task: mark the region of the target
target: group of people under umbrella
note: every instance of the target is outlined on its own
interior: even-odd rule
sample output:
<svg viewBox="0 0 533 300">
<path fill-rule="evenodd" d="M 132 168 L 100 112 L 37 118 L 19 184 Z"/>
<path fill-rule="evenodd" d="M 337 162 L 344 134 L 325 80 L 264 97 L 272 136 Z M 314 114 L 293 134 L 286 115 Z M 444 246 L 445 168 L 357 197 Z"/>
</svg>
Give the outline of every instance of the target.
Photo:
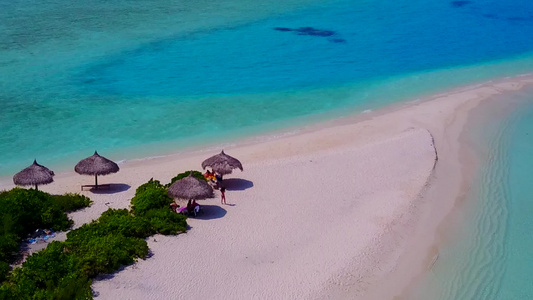
<svg viewBox="0 0 533 300">
<path fill-rule="evenodd" d="M 174 198 L 189 200 L 188 207 L 190 214 L 191 205 L 194 201 L 194 208 L 199 207 L 195 201 L 214 197 L 213 187 L 206 181 L 192 176 L 192 171 L 190 175 L 177 181 L 170 186 L 167 193 Z M 95 185 L 82 185 L 82 189 L 85 187 L 92 187 L 96 189 L 110 185 L 98 185 L 98 176 L 119 172 L 119 166 L 114 162 L 106 158 L 101 156 L 96 151 L 93 155 L 79 162 L 74 169 L 78 174 L 95 176 Z M 217 174 L 216 188 L 220 188 L 223 197 L 225 189 L 222 180 L 222 176 L 232 173 L 233 169 L 237 169 L 244 170 L 240 161 L 222 152 L 203 161 L 201 165 L 203 169 L 211 168 L 212 172 L 208 174 Z M 13 181 L 16 185 L 27 186 L 34 186 L 37 190 L 39 185 L 48 184 L 53 182 L 54 172 L 47 168 L 39 164 L 34 160 L 33 164 L 13 176 Z"/>
<path fill-rule="evenodd" d="M 187 207 L 180 207 L 176 204 L 172 204 L 171 208 L 177 212 L 196 215 L 200 208 L 196 201 L 213 197 L 214 193 L 213 187 L 208 183 L 209 181 L 199 179 L 193 176 L 192 171 L 188 176 L 173 183 L 168 190 L 169 195 L 174 198 L 189 200 Z M 240 161 L 226 154 L 222 150 L 222 152 L 209 158 L 202 162 L 202 169 L 211 168 L 213 173 L 207 172 L 209 174 L 215 174 L 220 176 L 218 181 L 216 183 L 215 187 L 220 189 L 222 195 L 223 203 L 225 203 L 225 194 L 224 196 L 225 187 L 222 180 L 223 175 L 231 174 L 234 168 L 243 171 L 243 167 Z"/>
</svg>

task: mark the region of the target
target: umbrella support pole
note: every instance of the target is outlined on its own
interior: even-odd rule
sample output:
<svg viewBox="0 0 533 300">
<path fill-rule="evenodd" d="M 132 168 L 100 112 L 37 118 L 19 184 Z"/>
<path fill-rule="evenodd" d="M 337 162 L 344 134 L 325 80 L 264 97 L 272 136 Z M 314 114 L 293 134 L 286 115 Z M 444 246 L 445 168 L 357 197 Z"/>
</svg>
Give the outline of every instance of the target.
<svg viewBox="0 0 533 300">
<path fill-rule="evenodd" d="M 95 175 L 95 189 L 98 189 L 98 186 L 97 175 Z"/>
<path fill-rule="evenodd" d="M 38 190 L 38 186 L 39 185 L 35 184 L 35 190 Z"/>
</svg>

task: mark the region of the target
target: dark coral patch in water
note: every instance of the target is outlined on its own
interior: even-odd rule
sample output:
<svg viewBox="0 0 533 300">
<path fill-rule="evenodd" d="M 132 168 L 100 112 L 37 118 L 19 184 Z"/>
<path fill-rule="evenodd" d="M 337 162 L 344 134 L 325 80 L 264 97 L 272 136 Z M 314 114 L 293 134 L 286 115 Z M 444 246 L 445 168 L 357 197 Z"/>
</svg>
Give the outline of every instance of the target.
<svg viewBox="0 0 533 300">
<path fill-rule="evenodd" d="M 296 34 L 301 35 L 318 36 L 325 37 L 331 36 L 335 34 L 335 31 L 328 30 L 324 30 L 316 29 L 312 27 L 289 28 L 284 27 L 275 27 L 274 30 L 286 32 L 293 31 L 291 32 L 296 32 Z"/>
<path fill-rule="evenodd" d="M 293 32 L 298 35 L 314 36 L 321 37 L 330 37 L 336 34 L 336 32 L 331 30 L 315 29 L 317 28 L 309 27 L 292 28 L 282 27 L 274 27 L 273 29 L 278 31 L 287 32 Z M 347 42 L 343 39 L 337 38 L 333 39 L 327 39 L 330 41 L 336 43 L 340 43 Z"/>
<path fill-rule="evenodd" d="M 331 36 L 335 34 L 335 32 L 330 30 L 324 30 L 316 29 L 312 27 L 301 27 L 297 29 L 292 30 L 295 31 L 299 34 L 297 35 L 306 35 L 315 36 L 326 37 Z"/>
<path fill-rule="evenodd" d="M 453 7 L 463 7 L 467 5 L 472 3 L 472 1 L 464 0 L 458 0 L 456 1 L 452 1 L 450 2 Z"/>
</svg>

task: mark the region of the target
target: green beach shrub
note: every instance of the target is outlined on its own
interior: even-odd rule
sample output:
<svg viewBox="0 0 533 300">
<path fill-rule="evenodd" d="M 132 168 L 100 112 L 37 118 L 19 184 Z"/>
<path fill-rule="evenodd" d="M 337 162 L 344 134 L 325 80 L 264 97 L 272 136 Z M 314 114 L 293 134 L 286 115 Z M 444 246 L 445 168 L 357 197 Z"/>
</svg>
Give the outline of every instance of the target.
<svg viewBox="0 0 533 300">
<path fill-rule="evenodd" d="M 82 208 L 89 207 L 93 202 L 87 197 L 83 195 L 71 193 L 67 193 L 63 195 L 51 195 L 53 203 L 59 207 L 62 211 L 66 212 L 70 212 L 78 210 Z"/>
<path fill-rule="evenodd" d="M 49 228 L 55 230 L 67 230 L 72 224 L 65 213 L 75 208 L 79 208 L 89 206 L 91 202 L 87 197 L 73 194 L 67 194 L 63 196 L 53 196 L 44 192 L 32 189 L 28 189 L 14 188 L 14 189 L 0 193 L 0 218 L 2 221 L 2 228 L 4 233 L 12 233 L 21 237 L 33 232 L 37 229 Z M 72 200 L 73 204 L 65 204 L 68 199 Z"/>
<path fill-rule="evenodd" d="M 49 195 L 43 192 L 30 189 L 28 190 L 19 188 L 15 188 L 11 190 L 0 194 L 0 219 L 3 220 L 4 232 L 12 233 L 21 236 L 25 235 L 43 226 L 43 221 L 41 216 L 43 211 L 50 206 L 50 199 Z M 9 220 L 7 224 L 5 220 Z"/>
<path fill-rule="evenodd" d="M 151 224 L 145 218 L 138 218 L 134 216 L 126 209 L 109 209 L 103 213 L 99 219 L 90 223 L 82 225 L 79 229 L 73 230 L 67 234 L 67 242 L 72 243 L 77 243 L 77 240 L 83 240 L 90 236 L 104 236 L 110 234 L 119 234 L 130 237 L 144 238 L 156 233 L 152 228 Z"/>
<path fill-rule="evenodd" d="M 7 212 L 8 213 L 0 213 L 1 222 L 0 225 L 0 234 L 5 234 L 12 233 L 16 231 L 15 226 L 17 226 L 17 225 L 11 213 Z M 0 204 L 6 204 L 1 202 L 0 200 Z"/>
<path fill-rule="evenodd" d="M 69 219 L 65 212 L 64 212 L 57 206 L 53 205 L 43 209 L 41 213 L 41 223 L 39 228 L 50 228 L 55 231 L 66 230 L 70 228 L 73 224 L 73 221 Z"/>
<path fill-rule="evenodd" d="M 151 224 L 145 219 L 136 217 L 127 210 L 125 209 L 109 209 L 103 213 L 99 219 L 99 225 L 102 229 L 101 230 L 106 233 L 119 233 L 129 237 L 145 238 L 156 233 L 152 228 Z"/>
<path fill-rule="evenodd" d="M 0 261 L 3 261 L 8 262 L 13 260 L 18 254 L 19 244 L 20 240 L 19 236 L 15 235 L 16 234 L 6 233 L 8 234 L 4 234 L 0 235 Z"/>
<path fill-rule="evenodd" d="M 169 197 L 167 193 L 167 189 L 162 186 L 147 186 L 133 197 L 131 201 L 131 205 L 133 213 L 140 216 L 146 212 L 151 209 L 168 208 L 173 201 L 173 199 Z"/>
<path fill-rule="evenodd" d="M 16 299 L 92 299 L 91 281 L 83 274 L 80 271 L 78 258 L 72 254 L 66 251 L 64 243 L 55 241 L 49 244 L 47 248 L 29 257 L 23 264 L 21 268 L 16 268 L 12 273 L 10 282 L 3 284 L 0 294 L 0 299 Z"/>
<path fill-rule="evenodd" d="M 12 291 L 12 290 L 9 285 L 3 284 L 0 287 L 0 300 L 4 300 L 17 299 L 13 296 Z"/>
<path fill-rule="evenodd" d="M 152 177 L 149 181 L 143 184 L 136 189 L 136 193 L 135 194 L 137 195 L 148 189 L 159 189 L 157 188 L 165 189 L 165 186 L 160 183 L 161 182 L 157 180 L 153 180 L 153 178 Z"/>
<path fill-rule="evenodd" d="M 0 191 L 0 279 L 5 279 L 4 268 L 5 264 L 8 264 L 20 256 L 19 247 L 21 241 L 36 230 L 41 229 L 65 230 L 71 227 L 73 222 L 68 217 L 65 212 L 80 207 L 84 207 L 90 205 L 90 200 L 86 197 L 73 194 L 68 194 L 64 196 L 53 196 L 44 192 L 32 189 L 27 189 L 15 188 L 8 191 Z M 73 200 L 74 204 L 66 204 L 66 200 Z"/>
<path fill-rule="evenodd" d="M 133 216 L 130 212 L 125 209 L 116 210 L 114 209 L 108 209 L 98 220 L 94 221 L 68 233 L 65 244 L 67 249 L 79 258 L 82 272 L 90 278 L 102 273 L 111 273 L 123 265 L 128 265 L 134 262 L 138 258 L 145 258 L 148 254 L 148 246 L 144 238 L 156 233 L 148 220 Z"/>
<path fill-rule="evenodd" d="M 10 271 L 10 267 L 9 263 L 8 263 L 4 261 L 0 261 L 0 283 L 4 281 L 8 276 Z"/>
<path fill-rule="evenodd" d="M 192 170 L 191 170 L 179 174 L 172 178 L 169 184 L 166 185 L 167 189 L 169 187 L 175 182 L 190 175 L 191 172 L 193 172 L 192 176 L 203 181 L 207 181 L 206 179 L 201 172 Z"/>
<path fill-rule="evenodd" d="M 111 233 L 106 235 L 100 236 L 87 233 L 88 234 L 79 236 L 75 243 L 68 240 L 65 242 L 67 249 L 79 259 L 80 263 L 81 272 L 91 278 L 99 274 L 108 273 L 112 273 L 124 265 L 129 265 L 136 261 L 137 258 L 145 258 L 149 251 L 147 243 L 143 239 L 134 237 L 126 237 L 121 234 L 115 234 Z"/>
<path fill-rule="evenodd" d="M 186 218 L 184 215 L 175 213 L 167 208 L 162 208 L 158 209 L 153 209 L 146 212 L 143 216 L 144 219 L 148 220 L 154 230 L 158 233 L 166 235 L 171 235 L 185 232 L 187 228 Z"/>
</svg>

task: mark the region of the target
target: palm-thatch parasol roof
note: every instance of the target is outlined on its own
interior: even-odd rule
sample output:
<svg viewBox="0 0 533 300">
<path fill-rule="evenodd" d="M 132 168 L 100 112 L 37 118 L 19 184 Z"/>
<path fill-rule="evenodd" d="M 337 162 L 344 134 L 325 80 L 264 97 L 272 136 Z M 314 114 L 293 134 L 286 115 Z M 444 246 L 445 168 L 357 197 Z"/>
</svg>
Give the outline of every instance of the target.
<svg viewBox="0 0 533 300">
<path fill-rule="evenodd" d="M 98 186 L 97 179 L 97 175 L 107 175 L 113 173 L 119 172 L 119 166 L 114 162 L 106 158 L 101 156 L 96 152 L 91 156 L 78 162 L 74 169 L 78 174 L 87 175 L 95 175 L 95 185 Z"/>
<path fill-rule="evenodd" d="M 33 164 L 13 176 L 13 182 L 17 185 L 26 186 L 30 185 L 34 185 L 36 190 L 38 189 L 38 185 L 47 184 L 54 182 L 53 181 L 54 172 L 47 168 L 39 164 L 34 160 Z"/>
<path fill-rule="evenodd" d="M 239 168 L 243 172 L 243 166 L 239 160 L 224 153 L 223 149 L 220 154 L 215 155 L 207 159 L 202 162 L 202 168 L 211 167 L 213 171 L 222 175 L 231 174 L 233 169 Z"/>
<path fill-rule="evenodd" d="M 214 194 L 211 186 L 207 182 L 194 177 L 191 171 L 190 175 L 177 181 L 170 186 L 168 190 L 168 195 L 174 198 L 188 199 L 199 200 L 208 198 L 212 198 Z"/>
</svg>

